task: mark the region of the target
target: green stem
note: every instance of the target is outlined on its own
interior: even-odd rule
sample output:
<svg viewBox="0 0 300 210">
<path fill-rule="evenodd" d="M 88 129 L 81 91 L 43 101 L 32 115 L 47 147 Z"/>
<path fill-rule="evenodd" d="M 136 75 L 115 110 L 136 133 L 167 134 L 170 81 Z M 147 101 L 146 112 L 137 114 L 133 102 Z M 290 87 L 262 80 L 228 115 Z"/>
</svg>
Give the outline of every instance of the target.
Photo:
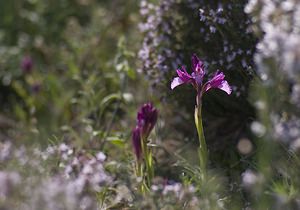
<svg viewBox="0 0 300 210">
<path fill-rule="evenodd" d="M 203 178 L 207 177 L 206 176 L 207 166 L 208 152 L 206 143 L 203 129 L 202 116 L 202 108 L 201 97 L 199 96 L 197 96 L 197 105 L 195 108 L 195 113 L 194 115 L 195 119 L 195 123 L 197 130 L 199 141 L 200 144 L 198 152 L 200 165 L 200 169 L 202 172 Z"/>
<path fill-rule="evenodd" d="M 146 168 L 147 175 L 146 180 L 147 178 L 147 184 L 149 188 L 151 185 L 152 179 L 154 175 L 154 172 L 152 162 L 152 156 L 151 151 L 149 151 L 147 144 L 147 140 L 146 138 L 142 138 L 142 149 L 144 156 Z"/>
<path fill-rule="evenodd" d="M 142 170 L 143 166 L 142 162 L 138 159 L 136 159 L 136 177 L 140 178 L 142 179 L 140 183 L 139 188 L 140 192 L 143 194 L 145 193 L 146 189 L 144 181 L 143 168 Z"/>
</svg>

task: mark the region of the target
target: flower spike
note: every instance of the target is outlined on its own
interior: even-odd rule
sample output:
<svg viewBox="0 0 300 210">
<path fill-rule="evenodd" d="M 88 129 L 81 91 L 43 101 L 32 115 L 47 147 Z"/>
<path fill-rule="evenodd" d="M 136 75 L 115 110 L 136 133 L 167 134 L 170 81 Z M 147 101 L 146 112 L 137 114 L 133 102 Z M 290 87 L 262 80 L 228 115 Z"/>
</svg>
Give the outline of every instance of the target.
<svg viewBox="0 0 300 210">
<path fill-rule="evenodd" d="M 137 117 L 137 126 L 140 128 L 141 132 L 141 136 L 147 138 L 155 125 L 156 122 L 158 117 L 158 112 L 156 108 L 151 104 L 153 103 L 147 103 L 143 105 L 138 112 Z"/>
</svg>

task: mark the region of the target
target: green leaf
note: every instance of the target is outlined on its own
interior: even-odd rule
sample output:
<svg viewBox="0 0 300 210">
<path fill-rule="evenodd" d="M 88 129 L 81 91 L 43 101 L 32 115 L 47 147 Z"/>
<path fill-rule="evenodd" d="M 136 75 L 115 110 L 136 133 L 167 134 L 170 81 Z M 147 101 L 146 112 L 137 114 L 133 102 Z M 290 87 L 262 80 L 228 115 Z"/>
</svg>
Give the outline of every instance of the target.
<svg viewBox="0 0 300 210">
<path fill-rule="evenodd" d="M 133 69 L 129 67 L 127 70 L 127 74 L 130 79 L 135 79 L 136 78 L 136 74 L 134 70 Z"/>
<path fill-rule="evenodd" d="M 116 146 L 124 148 L 123 147 L 125 146 L 125 142 L 124 139 L 122 139 L 116 136 L 110 136 L 112 137 L 107 137 L 106 141 L 110 142 L 111 143 Z"/>
<path fill-rule="evenodd" d="M 103 98 L 100 104 L 100 107 L 106 106 L 110 103 L 115 100 L 121 100 L 121 98 L 120 94 L 116 93 L 112 94 L 111 94 Z"/>
</svg>

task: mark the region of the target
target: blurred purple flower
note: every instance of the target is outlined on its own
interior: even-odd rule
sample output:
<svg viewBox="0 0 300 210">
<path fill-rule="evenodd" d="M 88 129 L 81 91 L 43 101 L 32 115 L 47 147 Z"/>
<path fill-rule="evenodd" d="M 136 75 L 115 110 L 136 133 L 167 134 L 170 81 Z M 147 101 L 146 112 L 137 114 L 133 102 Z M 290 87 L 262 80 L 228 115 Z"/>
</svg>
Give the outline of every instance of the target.
<svg viewBox="0 0 300 210">
<path fill-rule="evenodd" d="M 134 151 L 138 160 L 140 159 L 142 152 L 142 147 L 141 149 L 142 142 L 140 141 L 146 140 L 148 137 L 153 128 L 154 127 L 158 117 L 158 112 L 156 108 L 151 104 L 153 103 L 145 103 L 139 110 L 137 116 L 137 126 L 133 129 L 132 134 L 132 142 L 134 149 Z"/>
<path fill-rule="evenodd" d="M 139 127 L 137 125 L 137 128 L 136 126 L 134 130 L 133 128 L 132 135 L 132 142 L 135 154 L 138 160 L 140 160 L 142 152 L 141 144 L 140 131 Z"/>
<path fill-rule="evenodd" d="M 153 103 L 145 103 L 139 110 L 137 116 L 137 125 L 140 129 L 141 133 L 141 135 L 143 138 L 147 138 L 148 137 L 156 122 L 157 121 L 158 113 L 157 109 L 151 104 Z"/>
<path fill-rule="evenodd" d="M 41 91 L 42 87 L 41 83 L 34 83 L 31 87 L 32 92 L 33 94 L 37 94 Z"/>
<path fill-rule="evenodd" d="M 193 86 L 196 90 L 201 95 L 207 91 L 212 88 L 216 88 L 220 89 L 224 91 L 228 94 L 231 94 L 232 90 L 228 83 L 225 79 L 225 75 L 221 72 L 217 71 L 214 76 L 203 85 L 203 80 L 205 73 L 203 62 L 194 54 L 192 57 L 192 70 L 193 70 L 192 74 L 189 74 L 184 67 L 182 67 L 183 71 L 179 69 L 177 71 L 177 75 L 179 76 L 174 78 L 171 84 L 171 89 L 173 89 L 178 86 L 184 84 L 192 84 Z"/>
<path fill-rule="evenodd" d="M 23 57 L 21 64 L 21 68 L 24 74 L 25 73 L 30 73 L 32 70 L 33 65 L 33 61 L 31 57 L 30 56 L 27 56 Z"/>
</svg>

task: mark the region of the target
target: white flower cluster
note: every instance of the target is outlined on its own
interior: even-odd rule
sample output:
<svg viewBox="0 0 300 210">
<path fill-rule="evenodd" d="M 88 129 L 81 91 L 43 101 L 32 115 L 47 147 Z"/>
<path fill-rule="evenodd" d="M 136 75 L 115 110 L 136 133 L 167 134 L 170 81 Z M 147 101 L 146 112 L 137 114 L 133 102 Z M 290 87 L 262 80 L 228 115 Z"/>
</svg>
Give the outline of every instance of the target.
<svg viewBox="0 0 300 210">
<path fill-rule="evenodd" d="M 112 184 L 112 179 L 107 173 L 104 167 L 106 157 L 104 153 L 100 152 L 94 155 L 82 150 L 76 150 L 70 146 L 64 143 L 56 146 L 49 146 L 44 150 L 40 150 L 35 147 L 32 151 L 22 146 L 18 148 L 14 147 L 10 141 L 0 143 L 0 164 L 3 165 L 3 169 L 0 173 L 0 209 L 15 209 L 15 208 L 27 210 L 41 210 L 45 209 L 70 210 L 97 209 L 97 201 L 94 193 L 100 192 L 104 189 Z M 14 206 L 14 200 L 18 200 L 18 206 Z"/>
<path fill-rule="evenodd" d="M 143 0 L 140 5 L 140 13 L 144 20 L 139 24 L 139 28 L 141 32 L 145 34 L 143 41 L 142 47 L 139 52 L 139 58 L 142 62 L 142 70 L 145 71 L 148 76 L 157 80 L 153 83 L 160 83 L 163 75 L 172 68 L 176 68 L 181 63 L 180 60 L 173 51 L 171 47 L 173 41 L 171 37 L 174 35 L 174 30 L 176 27 L 176 20 L 169 16 L 174 9 L 174 5 L 178 4 L 176 0 L 171 0 L 163 1 L 158 5 L 153 4 L 149 1 Z M 168 61 L 171 61 L 171 66 L 169 65 Z"/>
<path fill-rule="evenodd" d="M 296 143 L 300 136 L 300 116 L 297 110 L 300 106 L 300 18 L 300 2 L 297 0 L 287 0 L 283 1 L 273 0 L 250 0 L 244 11 L 252 15 L 252 20 L 258 30 L 257 32 L 263 37 L 257 45 L 257 52 L 255 56 L 255 60 L 259 74 L 266 88 L 277 91 L 271 91 L 272 97 L 277 100 L 273 100 L 268 114 L 272 123 L 274 132 L 271 132 L 274 138 L 288 144 L 294 149 L 299 147 Z"/>
<path fill-rule="evenodd" d="M 300 80 L 300 30 L 300 3 L 296 0 L 279 1 L 271 0 L 251 0 L 245 9 L 246 12 L 255 14 L 253 18 L 253 22 L 258 24 L 260 29 L 265 35 L 257 47 L 258 52 L 256 56 L 256 61 L 259 67 L 265 65 L 263 62 L 267 59 L 272 59 L 278 66 L 278 70 L 283 74 L 288 76 L 290 80 Z M 267 67 L 260 68 L 262 74 L 270 74 Z M 271 67 L 269 70 L 272 71 Z"/>
</svg>

